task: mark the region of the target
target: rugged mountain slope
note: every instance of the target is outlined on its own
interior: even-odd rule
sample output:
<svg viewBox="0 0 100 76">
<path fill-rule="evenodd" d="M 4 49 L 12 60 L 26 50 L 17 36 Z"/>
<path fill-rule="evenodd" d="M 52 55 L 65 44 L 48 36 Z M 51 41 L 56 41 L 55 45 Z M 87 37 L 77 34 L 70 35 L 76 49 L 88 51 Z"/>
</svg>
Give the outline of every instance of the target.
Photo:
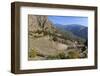
<svg viewBox="0 0 100 76">
<path fill-rule="evenodd" d="M 66 26 L 65 30 L 69 30 L 70 31 L 76 35 L 83 38 L 87 39 L 88 33 L 88 28 L 84 26 L 76 24 L 72 24 L 74 25 L 67 25 L 67 28 Z"/>
<path fill-rule="evenodd" d="M 60 29 L 63 29 L 65 31 L 69 31 L 73 33 L 75 35 L 82 38 L 87 39 L 88 33 L 88 27 L 87 27 L 80 25 L 76 24 L 66 25 L 55 24 L 56 27 Z"/>
</svg>

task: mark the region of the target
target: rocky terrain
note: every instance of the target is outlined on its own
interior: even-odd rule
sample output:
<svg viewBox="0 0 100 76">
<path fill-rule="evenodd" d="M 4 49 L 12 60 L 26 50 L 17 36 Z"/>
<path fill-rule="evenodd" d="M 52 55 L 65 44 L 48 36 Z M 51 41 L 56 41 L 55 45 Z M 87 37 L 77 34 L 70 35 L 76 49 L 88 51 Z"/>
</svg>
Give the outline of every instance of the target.
<svg viewBox="0 0 100 76">
<path fill-rule="evenodd" d="M 74 35 L 71 31 L 67 31 L 65 32 L 61 31 L 56 27 L 54 25 L 48 18 L 48 16 L 36 15 L 28 15 L 28 51 L 29 49 L 28 54 L 28 60 L 41 60 L 56 59 L 66 59 L 81 58 L 86 58 L 87 56 L 87 48 L 86 41 L 84 41 L 78 37 Z"/>
</svg>

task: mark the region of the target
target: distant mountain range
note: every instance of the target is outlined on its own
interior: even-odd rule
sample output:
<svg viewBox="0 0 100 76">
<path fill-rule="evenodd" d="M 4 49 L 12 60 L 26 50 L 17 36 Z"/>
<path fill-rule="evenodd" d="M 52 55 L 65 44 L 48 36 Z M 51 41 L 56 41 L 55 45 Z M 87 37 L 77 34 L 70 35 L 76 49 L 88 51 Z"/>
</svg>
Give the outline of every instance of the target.
<svg viewBox="0 0 100 76">
<path fill-rule="evenodd" d="M 82 38 L 87 39 L 88 37 L 88 27 L 77 24 L 65 25 L 57 24 L 53 25 L 60 30 L 69 31 L 73 33 L 75 35 Z"/>
</svg>

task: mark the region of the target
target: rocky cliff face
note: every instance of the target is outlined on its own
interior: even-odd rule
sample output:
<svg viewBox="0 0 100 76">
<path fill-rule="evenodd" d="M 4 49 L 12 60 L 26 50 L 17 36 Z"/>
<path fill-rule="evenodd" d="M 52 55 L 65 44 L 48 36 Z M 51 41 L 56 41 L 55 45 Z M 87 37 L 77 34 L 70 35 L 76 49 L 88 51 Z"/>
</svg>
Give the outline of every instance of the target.
<svg viewBox="0 0 100 76">
<path fill-rule="evenodd" d="M 42 15 L 37 16 L 39 15 L 29 15 L 28 18 L 28 28 L 29 26 L 28 30 L 31 31 L 35 32 L 39 30 L 40 31 L 56 31 L 52 24 L 48 19 L 47 16 L 42 16 L 44 15 L 40 16 Z"/>
</svg>

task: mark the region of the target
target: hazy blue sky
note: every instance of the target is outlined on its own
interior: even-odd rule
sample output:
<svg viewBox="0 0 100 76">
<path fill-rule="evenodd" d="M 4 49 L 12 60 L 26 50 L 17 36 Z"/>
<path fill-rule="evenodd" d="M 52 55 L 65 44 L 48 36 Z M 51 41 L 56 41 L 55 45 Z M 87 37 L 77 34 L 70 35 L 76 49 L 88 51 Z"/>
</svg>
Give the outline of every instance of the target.
<svg viewBox="0 0 100 76">
<path fill-rule="evenodd" d="M 53 22 L 55 24 L 61 24 L 65 25 L 74 24 L 79 24 L 84 26 L 88 26 L 88 17 L 82 17 L 76 16 L 78 17 L 74 16 L 48 16 L 49 20 Z"/>
</svg>

